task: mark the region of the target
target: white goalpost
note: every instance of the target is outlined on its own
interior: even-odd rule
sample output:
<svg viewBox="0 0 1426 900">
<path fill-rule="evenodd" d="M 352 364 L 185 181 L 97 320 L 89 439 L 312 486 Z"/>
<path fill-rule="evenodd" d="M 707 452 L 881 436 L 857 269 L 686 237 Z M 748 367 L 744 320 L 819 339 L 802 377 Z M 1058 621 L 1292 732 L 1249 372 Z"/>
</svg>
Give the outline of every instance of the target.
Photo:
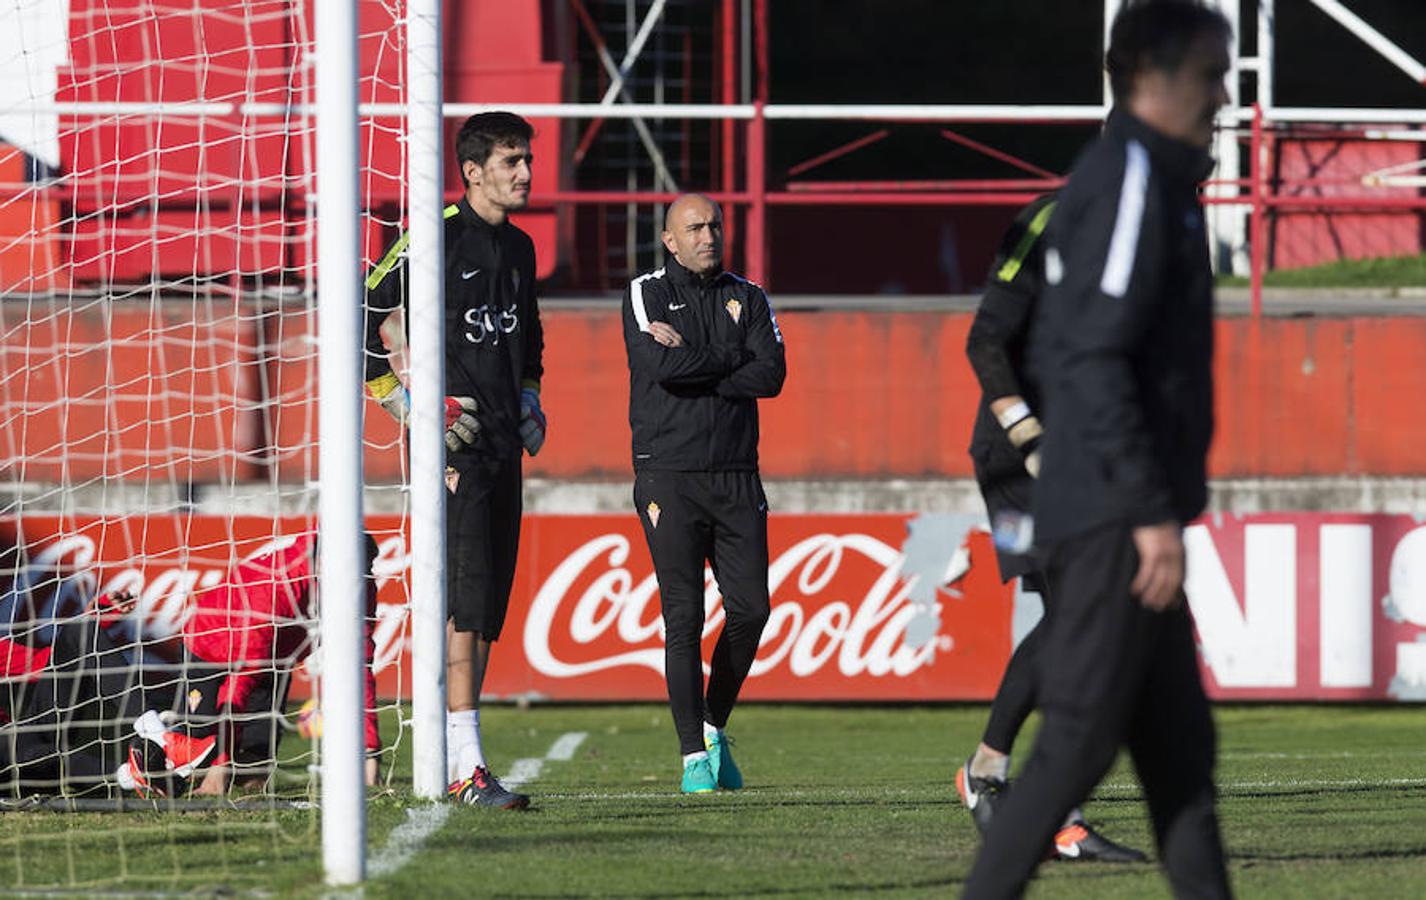
<svg viewBox="0 0 1426 900">
<path fill-rule="evenodd" d="M 411 427 L 412 649 L 413 792 L 418 798 L 442 799 L 446 786 L 446 629 L 444 442 L 444 257 L 442 220 L 444 161 L 442 99 L 441 0 L 410 0 L 407 22 L 408 94 L 407 116 L 408 184 L 411 241 L 408 252 L 412 419 Z"/>
<path fill-rule="evenodd" d="M 356 2 L 316 4 L 317 183 L 318 299 L 320 454 L 320 576 L 323 665 L 321 685 L 324 737 L 321 761 L 322 840 L 324 868 L 330 885 L 359 883 L 365 875 L 365 790 L 363 769 L 362 608 L 363 584 L 361 549 L 364 526 L 362 458 L 361 296 L 359 222 L 357 96 L 358 84 Z"/>
</svg>

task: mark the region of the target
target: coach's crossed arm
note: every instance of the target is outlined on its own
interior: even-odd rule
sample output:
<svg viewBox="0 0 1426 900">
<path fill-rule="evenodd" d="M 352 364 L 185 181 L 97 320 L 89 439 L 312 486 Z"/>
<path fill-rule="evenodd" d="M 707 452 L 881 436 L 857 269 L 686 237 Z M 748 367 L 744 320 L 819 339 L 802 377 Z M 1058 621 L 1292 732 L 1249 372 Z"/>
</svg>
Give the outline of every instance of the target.
<svg viewBox="0 0 1426 900">
<path fill-rule="evenodd" d="M 770 303 L 763 291 L 758 291 L 749 297 L 748 322 L 746 336 L 746 350 L 750 357 L 717 384 L 717 391 L 721 396 L 731 399 L 750 399 L 775 397 L 780 393 L 786 377 L 785 345 Z"/>
<path fill-rule="evenodd" d="M 649 318 L 646 331 L 641 325 L 634 309 L 630 291 L 626 289 L 623 305 L 624 335 L 630 368 L 666 387 L 712 385 L 743 363 L 748 357 L 747 351 L 740 347 L 723 344 L 700 347 L 688 345 L 677 331 L 665 321 Z M 641 299 L 646 310 L 650 305 Z"/>
</svg>

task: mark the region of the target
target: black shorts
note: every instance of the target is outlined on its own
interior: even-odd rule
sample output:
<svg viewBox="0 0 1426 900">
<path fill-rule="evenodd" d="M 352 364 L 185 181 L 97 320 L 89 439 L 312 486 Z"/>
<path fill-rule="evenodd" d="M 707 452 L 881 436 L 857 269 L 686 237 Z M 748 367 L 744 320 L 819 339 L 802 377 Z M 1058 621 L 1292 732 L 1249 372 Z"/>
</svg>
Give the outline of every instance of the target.
<svg viewBox="0 0 1426 900">
<path fill-rule="evenodd" d="M 997 557 L 1002 580 L 1007 582 L 1016 577 L 1021 577 L 1027 590 L 1044 594 L 1040 573 L 1042 566 L 1027 545 L 1022 553 L 1008 547 L 1007 532 L 1013 532 L 1017 523 L 1033 529 L 1031 514 L 1034 482 L 1027 473 L 1022 476 L 978 481 L 986 507 L 995 541 Z M 1026 542 L 1033 534 L 1026 534 Z"/>
<path fill-rule="evenodd" d="M 246 696 L 244 712 L 236 712 L 220 704 L 219 699 L 223 687 L 234 672 L 232 665 L 205 661 L 185 648 L 182 681 L 172 706 L 189 734 L 202 737 L 217 733 L 220 752 L 228 754 L 240 770 L 267 769 L 274 763 L 282 731 L 278 724 L 286 706 L 291 673 L 297 660 L 276 660 L 272 665 L 253 672 L 254 681 Z"/>
<path fill-rule="evenodd" d="M 506 617 L 516 566 L 522 510 L 521 458 L 490 460 L 452 453 L 447 460 L 446 474 L 448 614 L 458 632 L 478 632 L 484 640 L 498 640 Z"/>
</svg>

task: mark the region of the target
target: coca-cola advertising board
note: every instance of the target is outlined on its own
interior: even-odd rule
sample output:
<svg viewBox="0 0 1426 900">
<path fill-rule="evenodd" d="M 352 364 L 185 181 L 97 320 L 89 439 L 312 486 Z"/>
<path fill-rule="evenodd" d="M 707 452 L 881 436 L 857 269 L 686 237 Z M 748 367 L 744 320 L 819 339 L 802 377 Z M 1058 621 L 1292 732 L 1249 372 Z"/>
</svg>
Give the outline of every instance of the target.
<svg viewBox="0 0 1426 900">
<path fill-rule="evenodd" d="M 955 515 L 775 515 L 769 520 L 772 611 L 744 696 L 750 699 L 836 701 L 982 700 L 991 697 L 1012 647 L 1039 615 L 1038 600 L 1000 583 L 989 534 L 975 517 Z M 1188 589 L 1209 694 L 1226 699 L 1358 700 L 1426 698 L 1426 527 L 1412 517 L 1387 515 L 1269 514 L 1208 518 L 1187 528 Z M 486 681 L 487 697 L 566 700 L 662 700 L 662 635 L 657 584 L 638 521 L 633 515 L 527 515 L 511 608 Z M 54 612 L 73 610 L 96 591 L 124 587 L 140 596 L 139 613 L 152 631 L 175 630 L 194 591 L 216 583 L 234 561 L 259 552 L 276 537 L 313 527 L 309 518 L 189 516 L 169 517 L 0 519 L 0 538 L 15 575 L 6 586 L 7 609 L 21 591 L 43 587 Z M 375 664 L 383 697 L 409 697 L 409 540 L 399 516 L 373 516 L 367 523 L 380 548 L 374 571 L 379 590 Z M 723 619 L 716 583 L 707 572 L 705 651 L 710 651 Z M 317 662 L 299 672 L 298 696 Z"/>
</svg>

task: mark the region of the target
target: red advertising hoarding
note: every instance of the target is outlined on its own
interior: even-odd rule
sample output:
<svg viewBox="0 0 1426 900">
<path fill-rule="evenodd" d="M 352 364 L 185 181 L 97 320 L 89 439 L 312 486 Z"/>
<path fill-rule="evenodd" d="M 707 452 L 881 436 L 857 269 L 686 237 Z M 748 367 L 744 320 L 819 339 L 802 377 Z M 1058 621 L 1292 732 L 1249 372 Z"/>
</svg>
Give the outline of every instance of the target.
<svg viewBox="0 0 1426 900">
<path fill-rule="evenodd" d="M 932 701 L 989 699 L 1014 643 L 1039 613 L 1037 602 L 1000 583 L 989 536 L 973 517 L 956 515 L 775 515 L 770 521 L 772 612 L 744 696 L 750 699 L 816 701 Z M 1412 700 L 1426 697 L 1426 526 L 1409 516 L 1303 513 L 1213 517 L 1188 528 L 1188 591 L 1198 630 L 1205 681 L 1216 698 L 1276 700 Z M 663 699 L 663 645 L 657 586 L 638 522 L 632 515 L 526 516 L 512 606 L 486 681 L 487 696 L 564 700 Z M 0 520 L 0 532 L 27 585 L 54 584 L 57 575 L 74 598 L 115 587 L 133 590 L 149 627 L 172 630 L 181 621 L 193 591 L 218 582 L 231 562 L 257 552 L 274 537 L 311 527 L 311 519 L 195 516 L 114 519 L 34 517 Z M 380 691 L 387 697 L 409 697 L 408 539 L 398 516 L 376 516 L 367 522 L 381 549 L 375 569 L 381 600 L 376 631 Z M 705 648 L 710 650 L 723 621 L 718 592 L 709 572 Z"/>
</svg>

